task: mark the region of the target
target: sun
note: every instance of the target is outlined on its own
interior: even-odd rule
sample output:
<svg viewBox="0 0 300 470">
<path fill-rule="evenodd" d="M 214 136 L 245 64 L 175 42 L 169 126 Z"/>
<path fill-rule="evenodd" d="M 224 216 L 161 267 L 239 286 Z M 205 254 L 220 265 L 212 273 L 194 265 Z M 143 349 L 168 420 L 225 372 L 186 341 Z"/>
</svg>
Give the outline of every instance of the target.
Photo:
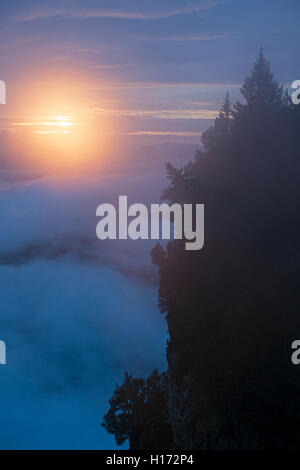
<svg viewBox="0 0 300 470">
<path fill-rule="evenodd" d="M 48 115 L 34 121 L 33 132 L 35 139 L 33 145 L 40 154 L 42 159 L 45 157 L 48 163 L 50 162 L 58 167 L 70 167 L 76 165 L 80 162 L 83 163 L 85 159 L 84 157 L 87 146 L 87 140 L 86 129 L 79 117 L 75 118 L 74 115 L 61 114 L 53 115 Z"/>
<path fill-rule="evenodd" d="M 56 118 L 57 124 L 58 126 L 63 127 L 67 127 L 76 125 L 76 123 L 71 116 L 57 116 Z"/>
<path fill-rule="evenodd" d="M 69 128 L 78 124 L 72 116 L 67 116 L 59 115 L 61 116 L 56 116 L 48 118 L 43 118 L 29 124 L 35 127 L 34 133 L 42 135 L 53 134 L 60 134 L 64 135 L 69 134 L 69 130 L 66 130 L 66 128 Z M 26 125 L 26 123 L 23 124 Z"/>
<path fill-rule="evenodd" d="M 46 80 L 36 80 L 26 86 L 26 93 L 20 94 L 19 98 L 11 108 L 11 126 L 15 131 L 15 140 L 18 152 L 24 160 L 24 166 L 33 166 L 38 169 L 72 171 L 94 171 L 95 167 L 104 166 L 109 158 L 111 139 L 109 130 L 111 124 L 105 116 L 99 116 L 94 101 L 90 95 L 90 81 L 79 83 L 73 81 L 71 76 L 66 80 L 56 80 L 53 74 Z"/>
<path fill-rule="evenodd" d="M 76 118 L 74 114 L 54 114 L 52 109 L 47 112 L 40 113 L 35 116 L 33 115 L 21 121 L 13 123 L 17 128 L 22 129 L 25 139 L 23 143 L 31 157 L 34 159 L 36 166 L 60 169 L 71 169 L 86 166 L 89 162 L 89 155 L 94 143 L 94 139 L 89 132 L 88 123 L 83 120 L 79 114 Z"/>
</svg>

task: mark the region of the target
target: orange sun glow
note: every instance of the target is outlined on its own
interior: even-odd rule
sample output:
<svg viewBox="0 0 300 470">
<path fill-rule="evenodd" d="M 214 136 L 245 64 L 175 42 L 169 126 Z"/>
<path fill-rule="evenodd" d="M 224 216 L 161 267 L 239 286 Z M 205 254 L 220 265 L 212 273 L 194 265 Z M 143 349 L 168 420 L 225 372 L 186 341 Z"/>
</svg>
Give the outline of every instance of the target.
<svg viewBox="0 0 300 470">
<path fill-rule="evenodd" d="M 25 163 L 29 162 L 37 168 L 41 168 L 67 171 L 77 169 L 93 170 L 93 165 L 101 163 L 101 155 L 105 155 L 108 147 L 107 130 L 107 121 L 102 117 L 100 122 L 93 113 L 93 104 L 90 99 L 85 93 L 85 85 L 78 86 L 73 84 L 70 78 L 66 81 L 55 82 L 53 79 L 46 82 L 37 82 L 39 86 L 28 85 L 25 95 L 19 96 L 12 111 L 14 118 L 11 122 L 12 129 L 16 131 L 15 140 L 20 142 L 18 146 L 23 156 Z M 18 113 L 22 108 L 22 114 Z"/>
</svg>

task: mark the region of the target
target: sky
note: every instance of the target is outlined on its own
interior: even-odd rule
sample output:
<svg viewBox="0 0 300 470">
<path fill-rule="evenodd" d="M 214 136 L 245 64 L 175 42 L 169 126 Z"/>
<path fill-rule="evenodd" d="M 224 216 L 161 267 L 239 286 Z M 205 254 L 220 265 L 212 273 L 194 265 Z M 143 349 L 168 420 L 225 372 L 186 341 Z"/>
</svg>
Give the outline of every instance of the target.
<svg viewBox="0 0 300 470">
<path fill-rule="evenodd" d="M 22 134 L 34 133 L 37 140 L 47 142 L 47 134 L 61 135 L 89 129 L 89 143 L 101 132 L 101 143 L 96 147 L 105 151 L 116 141 L 153 144 L 161 142 L 181 142 L 199 144 L 201 133 L 212 123 L 228 89 L 233 102 L 240 98 L 239 87 L 250 70 L 258 54 L 259 48 L 263 47 L 277 79 L 287 85 L 297 78 L 298 68 L 297 44 L 300 38 L 299 14 L 300 6 L 297 0 L 242 1 L 238 0 L 128 0 L 20 1 L 12 0 L 1 5 L 0 62 L 1 79 L 7 82 L 7 104 L 5 110 L 1 108 L 0 122 L 5 134 L 14 132 L 14 139 L 21 139 Z M 54 118 L 51 130 L 39 124 L 53 120 L 53 115 L 68 118 L 70 127 L 62 129 Z"/>
<path fill-rule="evenodd" d="M 163 166 L 168 159 L 180 165 L 192 159 L 202 133 L 213 121 L 228 90 L 232 101 L 241 100 L 240 87 L 262 47 L 277 79 L 287 86 L 300 77 L 297 45 L 300 39 L 300 0 L 94 0 L 56 1 L 11 0 L 0 4 L 0 79 L 6 82 L 6 104 L 0 106 L 0 339 L 7 342 L 7 365 L 0 367 L 0 449 L 115 449 L 116 444 L 100 425 L 116 383 L 121 382 L 125 371 L 145 377 L 156 367 L 161 371 L 165 369 L 166 325 L 157 305 L 158 283 L 156 272 L 150 261 L 151 241 L 99 241 L 96 237 L 96 207 L 103 202 L 115 203 L 120 195 L 128 195 L 130 203 L 156 203 L 167 184 Z"/>
</svg>

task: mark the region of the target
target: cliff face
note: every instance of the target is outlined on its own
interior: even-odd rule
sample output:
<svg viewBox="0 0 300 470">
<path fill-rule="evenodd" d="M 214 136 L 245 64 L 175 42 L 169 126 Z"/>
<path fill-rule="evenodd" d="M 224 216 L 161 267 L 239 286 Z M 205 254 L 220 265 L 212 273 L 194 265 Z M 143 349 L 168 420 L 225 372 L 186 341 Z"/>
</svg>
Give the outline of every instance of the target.
<svg viewBox="0 0 300 470">
<path fill-rule="evenodd" d="M 184 377 L 180 385 L 177 384 L 171 381 L 169 373 L 168 388 L 168 399 L 167 404 L 171 427 L 173 434 L 175 449 L 183 449 L 183 450 L 195 448 L 195 443 L 196 437 L 194 432 L 195 422 L 195 417 L 191 415 L 191 411 L 192 407 L 190 386 L 188 378 Z"/>
<path fill-rule="evenodd" d="M 184 376 L 178 385 L 170 380 L 168 384 L 168 410 L 171 428 L 173 433 L 174 445 L 174 450 L 206 450 L 255 449 L 259 449 L 258 442 L 250 438 L 245 428 L 237 422 L 233 433 L 222 432 L 222 425 L 221 421 L 212 405 L 200 396 L 194 397 L 193 382 L 191 376 Z"/>
<path fill-rule="evenodd" d="M 296 369 L 288 366 L 289 357 L 283 355 L 284 350 L 275 345 L 268 362 L 245 365 L 245 370 L 237 371 L 229 367 L 220 374 L 212 367 L 212 378 L 208 382 L 197 368 L 191 369 L 184 375 L 176 375 L 177 354 L 169 353 L 169 369 L 167 375 L 167 406 L 171 430 L 173 435 L 174 449 L 189 450 L 248 450 L 271 449 L 299 449 L 299 414 L 297 410 L 297 396 L 299 396 L 299 377 Z M 295 403 L 294 407 L 290 407 L 290 403 Z"/>
<path fill-rule="evenodd" d="M 284 92 L 275 80 L 262 51 L 250 75 L 240 89 L 246 103 L 235 103 L 232 108 L 227 97 L 214 124 L 202 136 L 204 151 L 197 152 L 195 160 L 182 169 L 167 165 L 168 188 L 162 193 L 162 200 L 175 204 L 205 203 L 205 244 L 203 250 L 187 252 L 181 240 L 172 240 L 165 249 L 157 245 L 152 251 L 152 261 L 159 269 L 159 304 L 161 312 L 165 314 L 170 338 L 167 347 L 168 370 L 168 409 L 176 449 L 299 449 L 299 373 L 291 362 L 291 345 L 300 326 L 299 263 L 295 262 L 299 254 L 300 215 L 299 178 L 300 171 L 299 156 L 299 107 L 291 108 Z"/>
<path fill-rule="evenodd" d="M 168 385 L 168 409 L 170 418 L 170 422 L 174 438 L 175 449 L 190 450 L 204 450 L 214 448 L 228 448 L 228 443 L 222 442 L 218 442 L 216 417 L 214 412 L 200 395 L 197 400 L 194 399 L 193 381 L 190 376 L 184 376 L 180 382 L 180 384 L 170 381 Z"/>
</svg>

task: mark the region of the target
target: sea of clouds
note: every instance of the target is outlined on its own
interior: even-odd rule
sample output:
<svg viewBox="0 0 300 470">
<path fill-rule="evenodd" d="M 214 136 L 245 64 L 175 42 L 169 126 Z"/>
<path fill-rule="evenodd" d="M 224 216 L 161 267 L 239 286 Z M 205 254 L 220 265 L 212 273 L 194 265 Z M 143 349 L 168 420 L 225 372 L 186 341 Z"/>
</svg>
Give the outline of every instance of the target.
<svg viewBox="0 0 300 470">
<path fill-rule="evenodd" d="M 127 195 L 129 203 L 141 203 L 158 202 L 161 191 L 166 185 L 165 177 L 125 176 L 54 176 L 42 177 L 30 172 L 3 170 L 0 174 L 0 338 L 7 344 L 7 365 L 0 366 L 0 449 L 116 449 L 114 438 L 100 426 L 102 416 L 107 411 L 109 399 L 117 382 L 121 382 L 126 369 L 138 376 L 147 376 L 156 366 L 162 371 L 165 367 L 166 324 L 157 306 L 157 281 L 156 272 L 150 261 L 150 250 L 155 241 L 125 240 L 100 241 L 96 237 L 96 207 L 103 202 L 117 203 L 119 195 Z"/>
</svg>

